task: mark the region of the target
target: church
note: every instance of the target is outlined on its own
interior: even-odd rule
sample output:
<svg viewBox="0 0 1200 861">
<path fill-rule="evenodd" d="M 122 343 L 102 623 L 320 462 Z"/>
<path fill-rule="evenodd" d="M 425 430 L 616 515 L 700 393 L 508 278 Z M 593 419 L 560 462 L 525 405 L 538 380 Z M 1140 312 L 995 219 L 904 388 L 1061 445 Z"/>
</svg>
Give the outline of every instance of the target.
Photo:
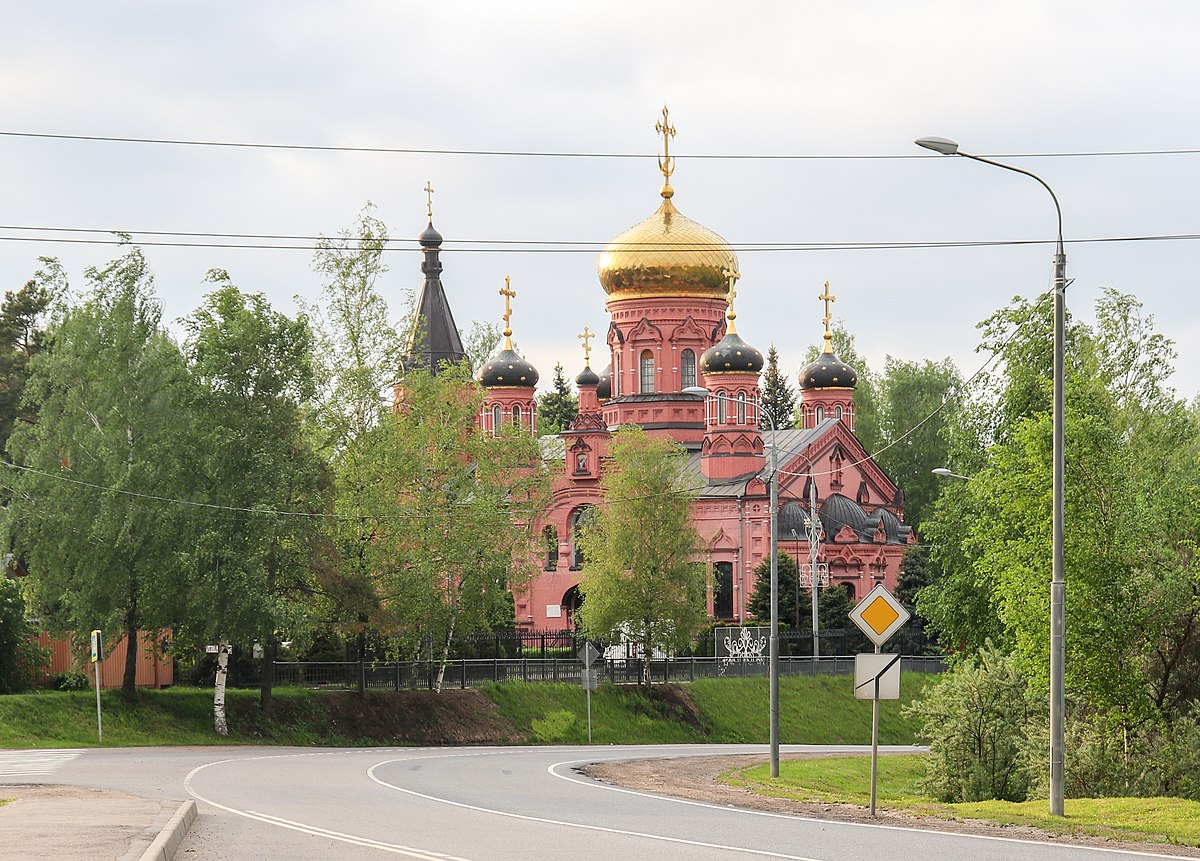
<svg viewBox="0 0 1200 861">
<path fill-rule="evenodd" d="M 661 202 L 654 213 L 615 238 L 599 258 L 598 273 L 610 321 L 601 346 L 604 369 L 592 370 L 592 332 L 583 328 L 583 367 L 575 378 L 579 410 L 574 422 L 558 436 L 542 438 L 543 457 L 563 464 L 550 503 L 534 525 L 543 538 L 542 571 L 525 593 L 514 595 L 517 625 L 534 630 L 568 629 L 581 600 L 578 584 L 582 558 L 575 540 L 590 508 L 602 504 L 600 481 L 612 432 L 630 423 L 683 445 L 700 490 L 692 502 L 693 519 L 704 545 L 704 562 L 714 571 L 707 607 L 714 620 L 746 622 L 758 564 L 770 556 L 770 448 L 778 459 L 778 548 L 795 557 L 807 582 L 815 576 L 819 588 L 842 588 L 856 601 L 879 582 L 895 589 L 903 553 L 916 538 L 903 520 L 903 493 L 871 458 L 855 434 L 855 371 L 833 352 L 829 287 L 818 298 L 824 302 L 824 346 L 818 358 L 800 371 L 800 428 L 791 428 L 792 417 L 763 415 L 760 382 L 765 357 L 738 334 L 734 305 L 740 272 L 735 251 L 717 233 L 683 215 L 673 203 L 671 140 L 675 133 L 665 108 L 656 129 L 663 141 Z M 515 350 L 511 338 L 511 289 L 505 281 L 504 343 L 483 365 L 477 377 L 486 394 L 479 421 L 485 431 L 511 423 L 537 434 L 537 369 Z M 431 221 L 420 236 L 425 280 L 417 304 L 417 325 L 426 335 L 411 348 L 404 364 L 434 370 L 442 363 L 466 357 L 441 281 L 440 235 L 434 228 Z"/>
</svg>

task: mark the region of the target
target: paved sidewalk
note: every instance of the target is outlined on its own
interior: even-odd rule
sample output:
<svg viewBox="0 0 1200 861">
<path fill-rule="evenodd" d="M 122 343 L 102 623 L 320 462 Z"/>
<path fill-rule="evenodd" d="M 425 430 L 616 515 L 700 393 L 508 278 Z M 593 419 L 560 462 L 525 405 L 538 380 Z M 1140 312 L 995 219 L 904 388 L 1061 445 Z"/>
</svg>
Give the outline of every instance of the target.
<svg viewBox="0 0 1200 861">
<path fill-rule="evenodd" d="M 174 819 L 183 802 L 145 799 L 119 792 L 70 786 L 28 785 L 0 785 L 0 799 L 16 799 L 0 807 L 0 856 L 6 860 L 49 859 L 56 861 L 137 861 L 148 855 L 152 858 L 169 858 L 153 843 L 170 825 L 174 831 L 186 832 L 186 825 Z"/>
</svg>

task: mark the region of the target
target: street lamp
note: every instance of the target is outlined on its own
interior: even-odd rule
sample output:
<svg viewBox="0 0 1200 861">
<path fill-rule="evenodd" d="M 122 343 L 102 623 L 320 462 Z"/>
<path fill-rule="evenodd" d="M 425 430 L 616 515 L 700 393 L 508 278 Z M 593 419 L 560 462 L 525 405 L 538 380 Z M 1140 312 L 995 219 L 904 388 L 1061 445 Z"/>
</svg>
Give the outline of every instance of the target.
<svg viewBox="0 0 1200 861">
<path fill-rule="evenodd" d="M 1053 261 L 1053 477 L 1051 613 L 1050 676 L 1050 797 L 1051 816 L 1064 816 L 1063 787 L 1064 783 L 1065 625 L 1064 527 L 1064 385 L 1066 260 L 1063 238 L 1061 206 L 1052 188 L 1040 177 L 1029 171 L 979 156 L 962 152 L 956 142 L 942 137 L 929 137 L 916 140 L 918 145 L 944 155 L 957 155 L 1027 176 L 1037 181 L 1048 191 L 1055 205 L 1058 223 L 1056 252 Z"/>
<path fill-rule="evenodd" d="M 779 741 L 780 731 L 779 708 L 779 643 L 778 568 L 777 441 L 772 439 L 768 481 L 770 524 L 770 623 L 769 646 L 769 677 L 770 777 L 779 777 Z M 707 397 L 710 393 L 707 388 L 701 386 L 683 387 L 682 393 Z M 777 433 L 774 417 L 768 412 L 759 410 L 760 414 L 766 414 L 774 437 Z"/>
<path fill-rule="evenodd" d="M 970 477 L 955 473 L 947 468 L 943 467 L 931 470 L 932 474 L 936 475 L 943 478 L 952 478 L 970 481 Z"/>
</svg>

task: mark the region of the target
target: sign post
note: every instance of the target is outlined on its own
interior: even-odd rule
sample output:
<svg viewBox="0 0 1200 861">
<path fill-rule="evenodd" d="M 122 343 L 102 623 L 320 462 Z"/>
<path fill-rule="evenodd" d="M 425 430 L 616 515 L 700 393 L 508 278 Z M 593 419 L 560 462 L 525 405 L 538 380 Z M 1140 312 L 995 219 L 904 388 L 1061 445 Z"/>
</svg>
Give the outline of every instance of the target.
<svg viewBox="0 0 1200 861">
<path fill-rule="evenodd" d="M 98 733 L 98 740 L 102 741 L 103 737 L 102 730 L 101 702 L 100 693 L 101 686 L 100 677 L 100 663 L 103 659 L 103 646 L 101 630 L 91 630 L 91 654 L 90 659 L 94 669 L 96 692 L 96 702 Z"/>
<path fill-rule="evenodd" d="M 586 691 L 587 705 L 588 743 L 592 744 L 591 691 L 596 688 L 597 682 L 596 672 L 592 666 L 600 656 L 600 651 L 588 640 L 577 654 L 583 665 L 581 676 L 582 684 Z"/>
<path fill-rule="evenodd" d="M 872 735 L 870 813 L 872 817 L 876 816 L 879 703 L 880 699 L 899 699 L 900 655 L 881 654 L 881 647 L 910 617 L 909 613 L 882 584 L 877 584 L 850 614 L 850 619 L 875 645 L 875 653 L 856 655 L 855 672 L 855 697 L 872 699 Z"/>
</svg>

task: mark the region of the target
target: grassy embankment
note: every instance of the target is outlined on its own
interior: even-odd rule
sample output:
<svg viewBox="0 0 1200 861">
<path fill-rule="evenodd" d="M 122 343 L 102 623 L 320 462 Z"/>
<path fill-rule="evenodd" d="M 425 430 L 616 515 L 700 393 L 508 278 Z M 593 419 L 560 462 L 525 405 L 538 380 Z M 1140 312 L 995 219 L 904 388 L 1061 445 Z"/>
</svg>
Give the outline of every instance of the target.
<svg viewBox="0 0 1200 861">
<path fill-rule="evenodd" d="M 947 804 L 938 802 L 922 794 L 920 784 L 924 767 L 920 756 L 880 757 L 878 775 L 877 806 L 913 815 L 953 820 L 981 820 L 998 825 L 1035 827 L 1057 835 L 1086 835 L 1106 839 L 1200 846 L 1200 803 L 1176 798 L 1134 798 L 1066 799 L 1066 818 L 1050 817 L 1046 799 L 1018 803 L 997 801 Z M 721 776 L 725 782 L 767 795 L 828 804 L 843 803 L 869 805 L 869 757 L 783 761 L 778 779 L 771 779 L 766 765 L 730 771 Z"/>
<path fill-rule="evenodd" d="M 212 732 L 212 690 L 180 688 L 142 692 L 131 703 L 112 690 L 103 693 L 104 746 L 245 744 L 326 745 L 416 744 L 585 743 L 587 736 L 586 701 L 581 687 L 570 685 L 510 683 L 472 691 L 373 693 L 364 701 L 351 694 L 277 689 L 272 720 L 261 716 L 256 691 L 230 690 L 227 697 L 231 734 L 223 739 Z M 592 695 L 593 740 L 595 744 L 728 743 L 766 743 L 768 735 L 766 679 L 701 680 L 689 685 L 657 686 L 649 697 L 636 688 L 604 685 Z M 783 678 L 781 694 L 781 739 L 786 743 L 868 743 L 870 735 L 870 704 L 852 699 L 849 677 Z M 96 747 L 95 693 L 84 692 L 0 696 L 0 747 Z M 885 703 L 880 722 L 883 743 L 914 743 L 915 726 L 900 715 L 900 703 Z M 911 673 L 905 677 L 905 700 L 918 695 L 930 678 Z"/>
</svg>

